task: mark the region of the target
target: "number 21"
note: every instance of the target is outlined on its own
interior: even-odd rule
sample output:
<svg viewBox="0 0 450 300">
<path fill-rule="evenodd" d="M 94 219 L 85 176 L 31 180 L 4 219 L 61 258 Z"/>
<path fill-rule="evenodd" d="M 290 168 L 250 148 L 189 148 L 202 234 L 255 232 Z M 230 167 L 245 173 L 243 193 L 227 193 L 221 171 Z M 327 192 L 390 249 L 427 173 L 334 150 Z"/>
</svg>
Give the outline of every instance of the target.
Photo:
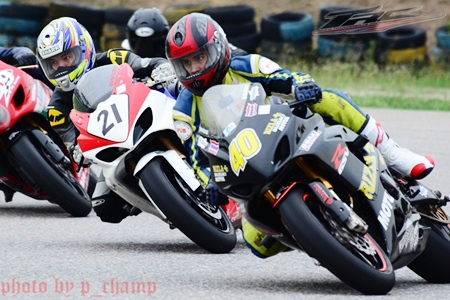
<svg viewBox="0 0 450 300">
<path fill-rule="evenodd" d="M 104 116 L 103 121 L 103 125 L 102 134 L 105 136 L 114 126 L 114 121 L 109 122 L 109 126 L 107 118 L 108 120 L 109 111 L 105 109 L 100 112 L 97 118 L 97 121 L 100 122 L 102 117 L 103 116 Z M 115 104 L 112 104 L 111 107 L 112 111 L 116 121 L 116 123 L 120 123 L 122 122 L 122 118 L 121 118 L 117 108 Z"/>
</svg>

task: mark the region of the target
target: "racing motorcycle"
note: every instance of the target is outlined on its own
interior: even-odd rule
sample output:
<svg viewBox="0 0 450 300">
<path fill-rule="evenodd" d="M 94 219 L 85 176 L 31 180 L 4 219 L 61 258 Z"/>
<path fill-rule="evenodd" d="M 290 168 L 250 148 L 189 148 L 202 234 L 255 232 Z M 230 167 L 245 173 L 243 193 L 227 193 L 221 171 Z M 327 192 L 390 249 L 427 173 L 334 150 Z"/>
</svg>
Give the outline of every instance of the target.
<svg viewBox="0 0 450 300">
<path fill-rule="evenodd" d="M 387 294 L 395 285 L 395 270 L 406 266 L 430 283 L 450 283 L 450 232 L 448 216 L 442 208 L 450 199 L 410 178 L 406 178 L 387 166 L 379 151 L 364 137 L 341 125 L 326 125 L 321 116 L 310 111 L 306 102 L 272 105 L 267 104 L 265 91 L 259 83 L 236 85 L 221 85 L 210 88 L 204 95 L 202 100 L 200 137 L 198 142 L 209 159 L 213 180 L 220 192 L 244 206 L 244 217 L 253 225 L 268 235 L 261 242 L 269 247 L 276 239 L 291 249 L 303 251 L 349 286 L 364 294 Z"/>
<path fill-rule="evenodd" d="M 46 108 L 50 99 L 51 89 L 40 81 L 35 79 L 19 68 L 0 62 L 0 188 L 4 193 L 6 202 L 12 201 L 15 192 L 19 192 L 29 197 L 39 200 L 45 200 L 58 205 L 72 216 L 79 217 L 87 216 L 93 208 L 87 191 L 94 191 L 89 175 L 89 169 L 79 169 L 71 159 L 67 149 L 59 135 L 53 130 L 48 121 Z"/>
<path fill-rule="evenodd" d="M 141 80 L 133 79 L 133 71 L 128 64 L 102 66 L 94 69 L 80 79 L 74 92 L 74 108 L 69 116 L 81 134 L 76 139 L 85 158 L 102 169 L 105 181 L 109 188 L 133 206 L 131 213 L 143 211 L 154 215 L 167 223 L 173 228 L 177 228 L 196 244 L 211 253 L 228 253 L 236 246 L 236 234 L 231 221 L 221 208 L 207 203 L 202 196 L 204 191 L 190 166 L 186 161 L 186 153 L 174 128 L 172 116 L 172 110 L 175 100 L 165 91 L 156 89 L 162 83 L 145 79 Z"/>
</svg>

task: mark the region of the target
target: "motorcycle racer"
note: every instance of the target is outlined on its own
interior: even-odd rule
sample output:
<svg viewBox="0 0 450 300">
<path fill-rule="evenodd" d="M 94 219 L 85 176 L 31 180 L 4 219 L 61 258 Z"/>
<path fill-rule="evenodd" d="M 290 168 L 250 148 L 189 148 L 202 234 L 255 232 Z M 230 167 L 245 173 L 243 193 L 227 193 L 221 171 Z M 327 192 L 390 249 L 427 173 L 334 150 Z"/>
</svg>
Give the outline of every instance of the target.
<svg viewBox="0 0 450 300">
<path fill-rule="evenodd" d="M 249 82 L 260 82 L 268 95 L 275 99 L 310 101 L 310 110 L 319 114 L 328 122 L 341 124 L 364 136 L 380 150 L 387 164 L 404 175 L 417 179 L 425 178 L 434 168 L 433 158 L 416 154 L 409 150 L 400 146 L 386 133 L 381 125 L 372 117 L 364 113 L 345 92 L 328 89 L 321 89 L 309 74 L 298 72 L 292 72 L 282 68 L 276 63 L 265 57 L 255 54 L 245 56 L 231 57 L 229 45 L 221 27 L 210 16 L 200 13 L 192 13 L 183 17 L 172 26 L 166 41 L 166 54 L 175 71 L 178 79 L 186 88 L 181 91 L 173 110 L 174 123 L 178 134 L 189 153 L 192 165 L 207 191 L 210 201 L 216 204 L 222 204 L 226 199 L 218 193 L 210 178 L 209 164 L 198 145 L 198 136 L 201 119 L 201 96 L 209 87 L 219 84 L 235 84 Z M 242 229 L 245 241 L 255 255 L 263 258 L 268 257 L 287 248 L 277 241 L 267 248 L 262 243 L 265 234 L 243 219 Z"/>
<path fill-rule="evenodd" d="M 94 43 L 88 31 L 75 18 L 63 17 L 51 21 L 43 28 L 37 39 L 37 55 L 38 61 L 46 77 L 55 87 L 48 108 L 48 118 L 51 125 L 60 135 L 77 163 L 88 166 L 89 164 L 85 162 L 76 141 L 78 133 L 70 120 L 69 114 L 73 107 L 72 97 L 76 85 L 82 76 L 94 68 L 108 64 L 118 64 L 127 63 L 132 67 L 135 77 L 139 78 L 152 77 L 153 73 L 161 65 L 168 62 L 163 58 L 142 58 L 128 50 L 122 49 L 113 49 L 100 53 L 96 53 Z M 92 199 L 94 210 L 103 222 L 118 223 L 130 214 L 131 208 L 129 204 L 114 193 L 110 191 L 101 175 L 97 183 Z"/>
</svg>

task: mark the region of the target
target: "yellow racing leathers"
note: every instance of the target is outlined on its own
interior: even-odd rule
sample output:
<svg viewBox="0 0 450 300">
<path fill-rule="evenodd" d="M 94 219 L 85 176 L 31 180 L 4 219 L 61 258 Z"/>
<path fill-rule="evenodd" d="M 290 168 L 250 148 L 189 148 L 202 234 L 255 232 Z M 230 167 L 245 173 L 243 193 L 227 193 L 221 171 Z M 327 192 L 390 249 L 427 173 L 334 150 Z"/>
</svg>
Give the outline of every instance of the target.
<svg viewBox="0 0 450 300">
<path fill-rule="evenodd" d="M 292 72 L 282 68 L 276 63 L 265 57 L 255 54 L 244 56 L 232 57 L 229 68 L 224 79 L 223 84 L 236 84 L 248 82 L 258 82 L 262 84 L 268 96 L 277 96 L 286 101 L 295 100 L 294 87 L 298 84 L 313 79 L 309 74 L 298 72 Z M 189 154 L 190 162 L 198 178 L 205 188 L 210 180 L 210 172 L 207 158 L 201 151 L 197 143 L 200 123 L 201 97 L 194 95 L 187 89 L 183 89 L 178 96 L 173 112 L 174 123 L 178 134 Z M 338 91 L 322 89 L 322 101 L 310 106 L 311 111 L 322 115 L 327 123 L 339 123 L 348 127 L 356 132 L 360 132 L 367 121 L 367 117 L 357 106 L 346 93 Z M 244 238 L 254 254 L 264 258 L 275 254 L 286 248 L 276 243 L 270 250 L 261 245 L 261 239 L 266 235 L 254 227 L 250 229 L 251 224 L 245 223 L 243 227 Z M 277 248 L 275 252 L 273 247 Z"/>
</svg>

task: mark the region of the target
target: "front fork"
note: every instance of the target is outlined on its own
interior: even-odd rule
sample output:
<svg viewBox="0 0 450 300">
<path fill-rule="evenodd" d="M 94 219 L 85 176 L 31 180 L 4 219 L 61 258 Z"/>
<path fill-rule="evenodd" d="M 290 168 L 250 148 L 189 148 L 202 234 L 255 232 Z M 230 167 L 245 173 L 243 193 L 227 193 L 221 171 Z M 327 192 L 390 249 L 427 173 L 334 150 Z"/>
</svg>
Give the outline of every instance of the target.
<svg viewBox="0 0 450 300">
<path fill-rule="evenodd" d="M 316 172 L 315 172 L 313 168 L 310 168 L 303 158 L 299 157 L 295 161 L 301 172 L 307 176 L 311 181 L 309 185 L 316 199 L 318 199 L 332 216 L 341 224 L 345 223 L 346 226 L 351 230 L 364 233 L 367 232 L 368 226 L 345 202 L 343 202 L 335 192 L 331 183 Z M 271 189 L 265 191 L 264 196 L 275 208 L 293 186 L 297 184 L 295 181 L 288 186 L 282 189 L 281 194 L 280 191 L 276 197 Z M 352 203 L 352 198 L 349 199 Z"/>
</svg>

